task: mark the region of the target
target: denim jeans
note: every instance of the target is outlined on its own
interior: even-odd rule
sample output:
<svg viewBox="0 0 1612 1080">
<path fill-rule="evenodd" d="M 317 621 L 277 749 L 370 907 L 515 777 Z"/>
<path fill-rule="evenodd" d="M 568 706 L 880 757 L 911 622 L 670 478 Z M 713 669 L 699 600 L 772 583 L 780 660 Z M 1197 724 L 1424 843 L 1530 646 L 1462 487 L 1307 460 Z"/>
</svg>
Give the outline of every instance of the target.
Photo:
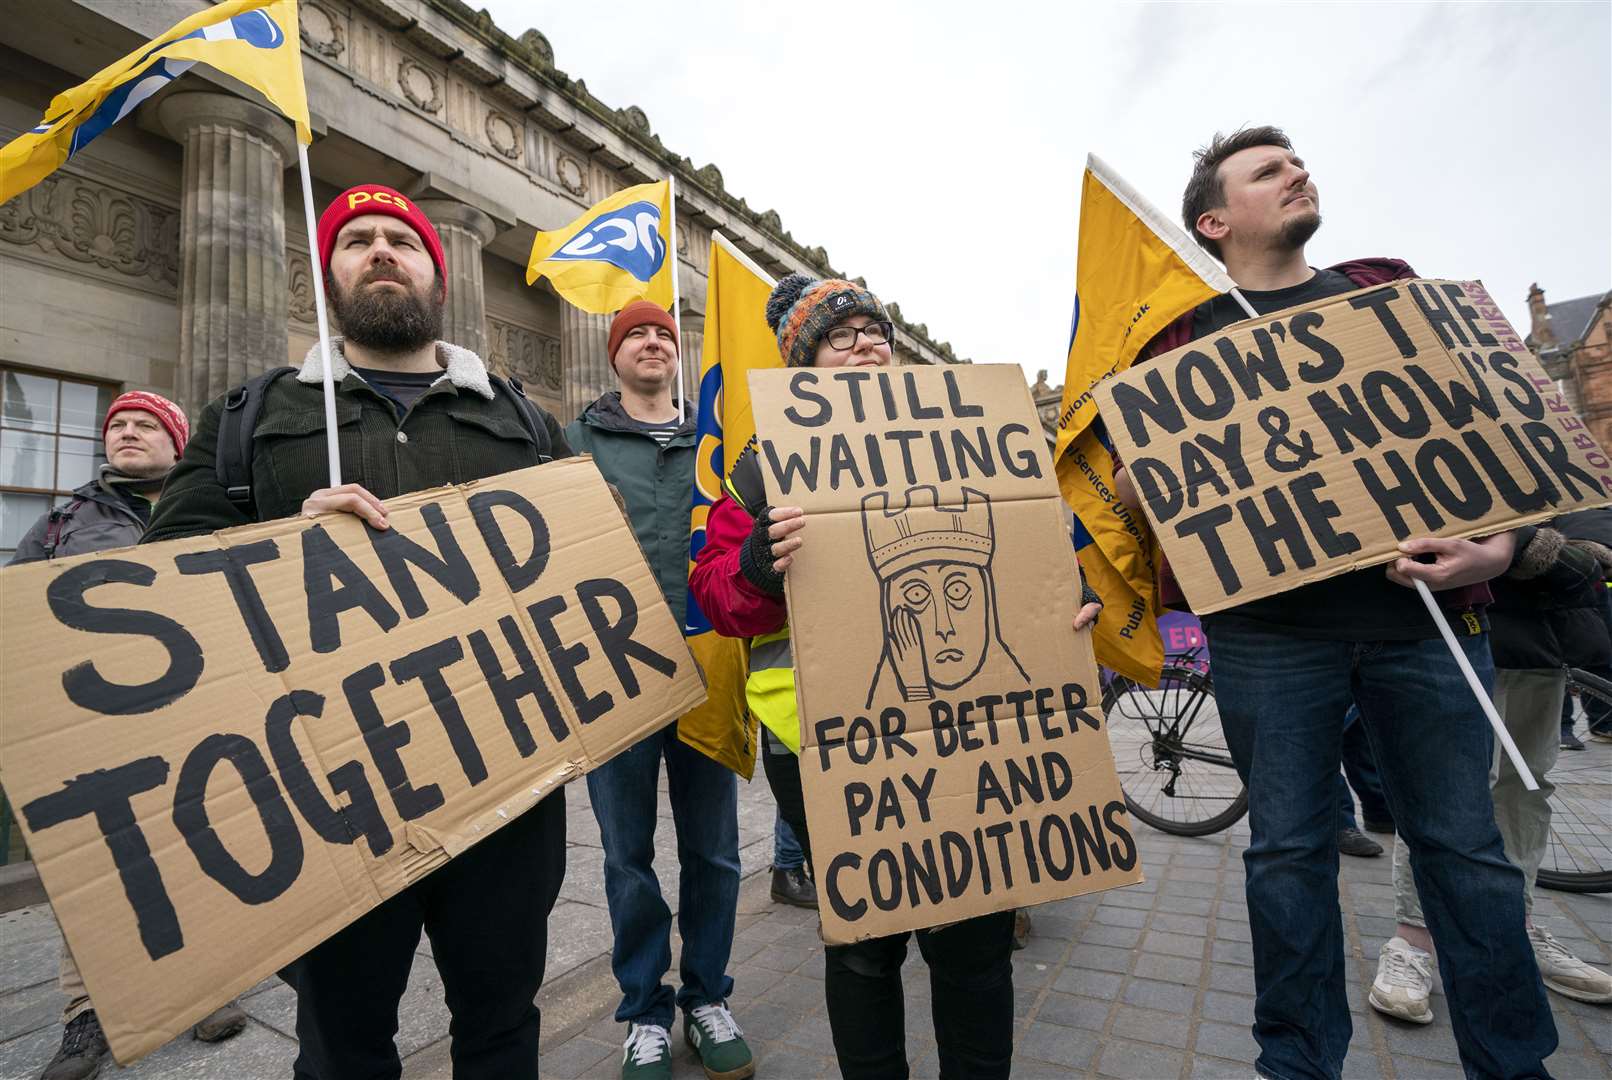
<svg viewBox="0 0 1612 1080">
<path fill-rule="evenodd" d="M 775 815 L 773 868 L 781 870 L 796 870 L 801 868 L 805 863 L 804 852 L 791 827 L 781 814 Z"/>
<path fill-rule="evenodd" d="M 1525 875 L 1525 910 L 1532 914 L 1535 880 L 1550 841 L 1550 798 L 1555 788 L 1548 777 L 1560 753 L 1556 721 L 1565 692 L 1566 672 L 1561 669 L 1498 669 L 1494 697 L 1498 711 L 1539 788 L 1528 792 L 1505 751 L 1496 743 L 1490 775 L 1491 793 L 1507 856 Z M 1427 925 L 1412 875 L 1411 856 L 1404 843 L 1396 838 L 1393 855 L 1396 921 L 1410 925 Z"/>
<path fill-rule="evenodd" d="M 685 1010 L 729 998 L 733 983 L 727 972 L 733 937 L 739 881 L 736 774 L 679 740 L 674 724 L 641 741 L 587 775 L 589 794 L 604 848 L 605 893 L 613 931 L 612 968 L 623 995 L 615 1020 L 672 1026 L 677 1006 Z M 678 925 L 683 941 L 679 965 L 680 988 L 675 993 L 662 981 L 670 966 L 671 915 L 654 869 L 658 780 L 664 757 L 680 871 Z"/>
<path fill-rule="evenodd" d="M 1463 1066 L 1469 1078 L 1546 1077 L 1543 1061 L 1557 1046 L 1556 1031 L 1525 930 L 1522 873 L 1506 859 L 1488 787 L 1493 735 L 1443 641 L 1357 642 L 1298 639 L 1230 615 L 1205 620 L 1220 715 L 1228 744 L 1249 794 L 1251 841 L 1244 857 L 1256 980 L 1254 1035 L 1261 1049 L 1256 1065 L 1261 1075 L 1281 1080 L 1333 1080 L 1340 1076 L 1352 1029 L 1346 995 L 1343 932 L 1338 900 L 1335 791 L 1344 713 L 1357 702 L 1394 820 L 1413 854 L 1413 871 L 1439 957 L 1439 969 Z M 1493 684 L 1493 667 L 1485 635 L 1458 639 L 1484 683 Z"/>
<path fill-rule="evenodd" d="M 1379 823 L 1391 821 L 1392 817 L 1382 791 L 1380 777 L 1362 726 L 1359 722 L 1359 708 L 1352 704 L 1344 719 L 1341 749 L 1343 772 L 1339 775 L 1338 786 L 1341 827 L 1359 828 L 1354 811 L 1354 795 L 1359 797 L 1361 816 L 1368 822 Z"/>
</svg>

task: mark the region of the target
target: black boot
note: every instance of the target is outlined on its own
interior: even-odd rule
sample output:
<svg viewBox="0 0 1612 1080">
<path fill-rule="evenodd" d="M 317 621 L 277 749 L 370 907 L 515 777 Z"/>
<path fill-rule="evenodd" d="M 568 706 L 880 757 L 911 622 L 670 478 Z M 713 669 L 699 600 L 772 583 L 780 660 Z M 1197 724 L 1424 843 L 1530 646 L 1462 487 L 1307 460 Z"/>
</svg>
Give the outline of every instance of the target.
<svg viewBox="0 0 1612 1080">
<path fill-rule="evenodd" d="M 774 901 L 799 907 L 816 909 L 819 905 L 814 881 L 806 875 L 804 868 L 783 869 L 774 867 L 772 872 L 771 897 Z"/>
<path fill-rule="evenodd" d="M 110 1058 L 110 1050 L 103 1031 L 94 1010 L 86 1010 L 66 1025 L 60 1049 L 41 1075 L 39 1080 L 91 1080 L 100 1074 L 103 1064 Z"/>
<path fill-rule="evenodd" d="M 1338 849 L 1342 854 L 1358 857 L 1379 857 L 1385 849 L 1380 844 L 1355 828 L 1347 827 L 1338 831 L 1337 838 Z"/>
</svg>

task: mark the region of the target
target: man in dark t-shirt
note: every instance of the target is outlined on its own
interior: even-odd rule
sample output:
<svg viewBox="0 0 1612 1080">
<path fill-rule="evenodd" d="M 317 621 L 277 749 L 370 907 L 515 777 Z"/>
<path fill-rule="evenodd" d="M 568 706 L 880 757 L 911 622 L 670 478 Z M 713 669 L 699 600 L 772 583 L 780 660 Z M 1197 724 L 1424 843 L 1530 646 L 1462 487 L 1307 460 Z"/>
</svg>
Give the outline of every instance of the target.
<svg viewBox="0 0 1612 1080">
<path fill-rule="evenodd" d="M 1463 1065 L 1469 1076 L 1541 1076 L 1558 1039 L 1525 929 L 1522 874 L 1506 859 L 1488 790 L 1492 738 L 1483 712 L 1412 585 L 1420 579 L 1436 592 L 1471 666 L 1492 685 L 1493 664 L 1481 611 L 1486 581 L 1507 571 L 1514 550 L 1512 533 L 1472 540 L 1416 539 L 1401 544 L 1402 557 L 1387 566 L 1352 571 L 1203 618 L 1210 649 L 1219 711 L 1233 759 L 1249 793 L 1251 840 L 1244 857 L 1256 987 L 1254 1034 L 1260 1046 L 1255 1071 L 1267 1078 L 1330 1080 L 1340 1075 L 1351 1035 L 1338 890 L 1336 782 L 1344 717 L 1353 701 L 1377 760 L 1396 825 L 1410 848 Z M 1308 266 L 1303 249 L 1321 223 L 1317 189 L 1282 131 L 1264 126 L 1217 137 L 1200 153 L 1182 202 L 1185 224 L 1225 266 L 1254 311 L 1265 314 L 1414 274 L 1403 262 L 1370 260 L 1321 271 Z M 1149 344 L 1145 358 L 1247 318 L 1235 298 L 1224 295 L 1202 305 Z M 1124 468 L 1116 468 L 1116 493 L 1133 508 L 1140 505 Z"/>
</svg>

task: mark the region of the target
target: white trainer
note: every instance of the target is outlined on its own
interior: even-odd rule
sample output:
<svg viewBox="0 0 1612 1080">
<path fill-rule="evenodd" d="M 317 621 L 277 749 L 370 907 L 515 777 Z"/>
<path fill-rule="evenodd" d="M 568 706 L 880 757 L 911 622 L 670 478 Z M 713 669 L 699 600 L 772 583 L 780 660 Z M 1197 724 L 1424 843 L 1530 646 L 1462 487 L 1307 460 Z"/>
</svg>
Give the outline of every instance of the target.
<svg viewBox="0 0 1612 1080">
<path fill-rule="evenodd" d="M 1612 975 L 1580 960 L 1541 926 L 1529 927 L 1529 936 L 1541 976 L 1547 988 L 1575 1000 L 1595 1004 L 1612 1003 Z"/>
<path fill-rule="evenodd" d="M 1429 1024 L 1434 1018 L 1430 1003 L 1433 981 L 1430 954 L 1396 936 L 1382 946 L 1376 975 L 1368 997 L 1371 1007 L 1388 1016 L 1417 1024 Z"/>
<path fill-rule="evenodd" d="M 631 1023 L 624 1045 L 621 1072 L 622 1080 L 670 1080 L 672 1073 L 672 1055 L 669 1029 L 658 1025 Z"/>
</svg>

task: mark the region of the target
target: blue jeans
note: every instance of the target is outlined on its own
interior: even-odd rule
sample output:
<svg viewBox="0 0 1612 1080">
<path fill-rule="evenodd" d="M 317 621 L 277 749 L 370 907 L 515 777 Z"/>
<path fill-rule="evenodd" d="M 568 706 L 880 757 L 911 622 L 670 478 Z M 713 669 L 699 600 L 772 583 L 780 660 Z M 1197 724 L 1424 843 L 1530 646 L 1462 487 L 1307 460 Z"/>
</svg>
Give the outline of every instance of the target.
<svg viewBox="0 0 1612 1080">
<path fill-rule="evenodd" d="M 1493 734 L 1443 641 L 1354 642 L 1301 640 L 1231 616 L 1206 619 L 1219 711 L 1231 753 L 1249 791 L 1251 842 L 1244 856 L 1256 982 L 1254 1034 L 1262 1050 L 1255 1064 L 1262 1075 L 1280 1080 L 1337 1080 L 1352 1032 L 1346 996 L 1343 929 L 1339 912 L 1336 791 L 1343 718 L 1351 701 L 1357 702 L 1393 817 L 1413 856 L 1413 870 L 1435 944 L 1454 1033 L 1468 1078 L 1546 1077 L 1543 1061 L 1558 1045 L 1555 1027 L 1525 930 L 1522 873 L 1505 858 L 1488 786 Z M 1493 667 L 1485 634 L 1459 639 L 1479 677 L 1492 686 Z"/>
<path fill-rule="evenodd" d="M 587 775 L 589 793 L 605 852 L 605 892 L 613 931 L 612 968 L 623 995 L 615 1020 L 672 1026 L 676 1010 L 727 1000 L 734 984 L 726 972 L 732 946 L 739 882 L 736 774 L 679 740 L 675 724 L 651 735 Z M 662 980 L 669 969 L 671 914 L 653 867 L 659 770 L 665 759 L 680 871 L 678 926 L 683 939 L 676 995 Z"/>
<path fill-rule="evenodd" d="M 1359 798 L 1362 816 L 1369 822 L 1378 823 L 1392 821 L 1392 816 L 1382 792 L 1380 777 L 1363 726 L 1359 722 L 1359 708 L 1352 703 L 1344 719 L 1341 752 L 1343 768 L 1337 783 L 1341 822 L 1340 827 L 1358 828 L 1351 789 Z"/>
<path fill-rule="evenodd" d="M 805 860 L 803 851 L 793 830 L 780 814 L 775 814 L 774 847 L 773 868 L 781 870 L 795 870 L 803 867 Z"/>
</svg>

